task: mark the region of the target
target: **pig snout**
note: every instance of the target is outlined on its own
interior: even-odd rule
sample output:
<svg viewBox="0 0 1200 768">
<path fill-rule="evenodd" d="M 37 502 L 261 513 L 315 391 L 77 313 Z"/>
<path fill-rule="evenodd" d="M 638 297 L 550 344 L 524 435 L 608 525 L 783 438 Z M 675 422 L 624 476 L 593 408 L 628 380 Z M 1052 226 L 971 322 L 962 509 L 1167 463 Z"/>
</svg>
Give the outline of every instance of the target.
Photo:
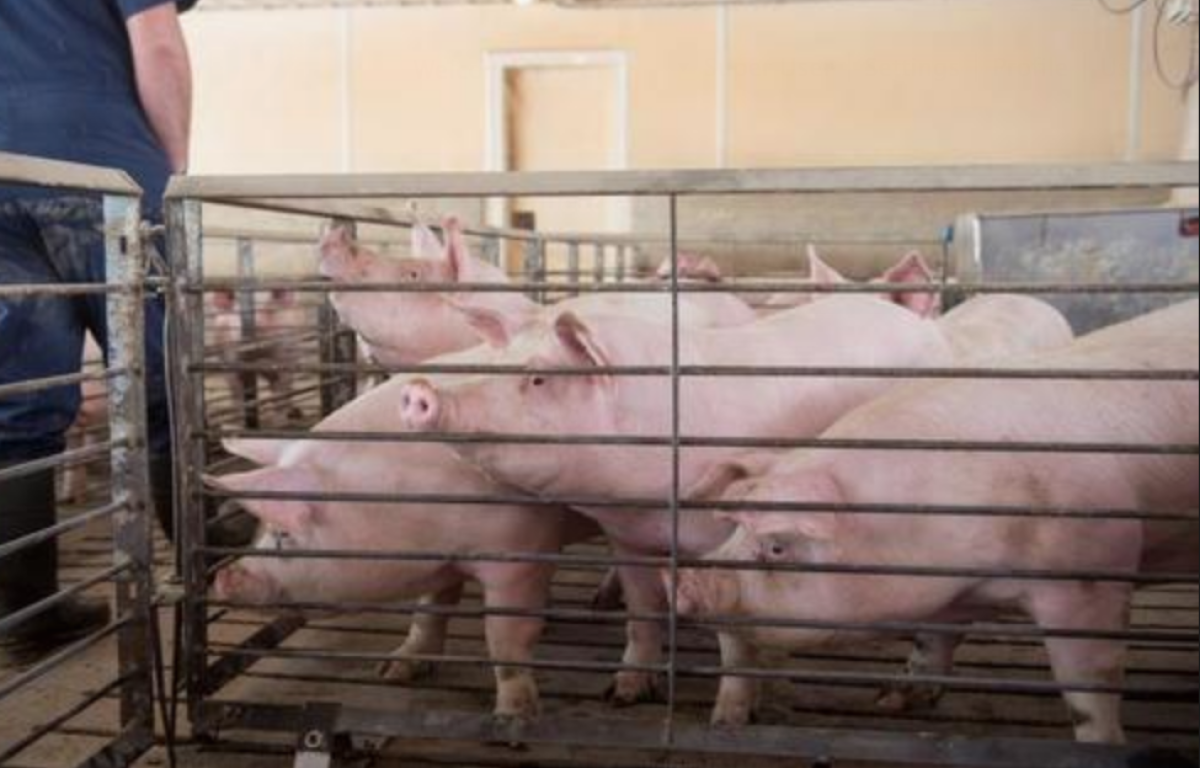
<svg viewBox="0 0 1200 768">
<path fill-rule="evenodd" d="M 213 595 L 219 601 L 243 603 L 249 605 L 266 605 L 276 600 L 279 592 L 262 576 L 251 572 L 241 565 L 235 564 L 222 569 L 215 575 L 213 585 Z"/>
<path fill-rule="evenodd" d="M 435 431 L 440 426 L 442 411 L 442 399 L 437 390 L 427 381 L 416 381 L 405 387 L 401 396 L 401 421 L 407 429 L 420 432 Z"/>
</svg>

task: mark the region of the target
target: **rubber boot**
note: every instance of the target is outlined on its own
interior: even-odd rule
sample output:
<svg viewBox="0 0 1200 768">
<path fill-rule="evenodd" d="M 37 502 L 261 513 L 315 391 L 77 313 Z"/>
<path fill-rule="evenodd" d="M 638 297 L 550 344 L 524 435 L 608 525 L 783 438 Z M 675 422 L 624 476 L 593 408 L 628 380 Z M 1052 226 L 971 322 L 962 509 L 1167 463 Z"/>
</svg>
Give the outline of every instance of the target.
<svg viewBox="0 0 1200 768">
<path fill-rule="evenodd" d="M 105 601 L 73 598 L 33 616 L 0 633 L 0 668 L 25 667 L 36 663 L 58 650 L 107 626 L 111 619 L 111 611 Z M 56 595 L 59 590 L 57 540 L 52 540 L 19 551 L 0 560 L 0 622 L 33 605 Z M 0 483 L 0 546 L 52 527 L 56 522 L 55 474 L 50 470 Z"/>
<path fill-rule="evenodd" d="M 175 542 L 175 504 L 173 459 L 169 456 L 156 456 L 149 459 L 149 469 L 151 498 L 156 516 L 164 534 L 169 541 Z"/>
</svg>

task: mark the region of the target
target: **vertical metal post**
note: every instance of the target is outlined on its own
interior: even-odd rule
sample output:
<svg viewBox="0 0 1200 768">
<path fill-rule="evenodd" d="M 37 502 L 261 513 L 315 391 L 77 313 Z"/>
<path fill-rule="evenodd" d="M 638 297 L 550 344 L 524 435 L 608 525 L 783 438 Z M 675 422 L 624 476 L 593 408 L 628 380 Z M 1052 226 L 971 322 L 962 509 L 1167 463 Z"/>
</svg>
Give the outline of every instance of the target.
<svg viewBox="0 0 1200 768">
<path fill-rule="evenodd" d="M 211 736 L 201 715 L 205 699 L 209 693 L 207 660 L 208 634 L 207 614 L 203 601 L 207 591 L 207 562 L 202 550 L 207 544 L 206 508 L 203 495 L 203 474 L 207 461 L 207 444 L 201 434 L 205 427 L 207 399 L 204 376 L 192 374 L 193 367 L 205 359 L 205 318 L 203 289 L 204 271 L 203 265 L 202 204 L 194 200 L 173 200 L 168 202 L 166 212 L 174 303 L 171 342 L 175 363 L 171 370 L 175 373 L 172 389 L 174 413 L 173 429 L 177 467 L 177 508 L 181 574 L 184 590 L 180 669 L 175 673 L 185 675 L 188 708 L 195 735 L 201 739 Z"/>
<path fill-rule="evenodd" d="M 594 282 L 599 285 L 605 282 L 607 270 L 607 249 L 604 243 L 596 243 L 595 249 Z"/>
<path fill-rule="evenodd" d="M 502 268 L 502 253 L 501 242 L 499 238 L 495 236 L 484 238 L 482 247 L 483 255 L 483 259 L 492 265 L 498 268 Z"/>
<path fill-rule="evenodd" d="M 568 282 L 576 286 L 581 281 L 581 247 L 579 242 L 571 242 L 568 246 Z M 570 295 L 578 297 L 579 293 L 578 289 L 573 289 Z"/>
<path fill-rule="evenodd" d="M 105 196 L 104 207 L 107 282 L 123 289 L 108 296 L 109 366 L 127 371 L 109 381 L 111 435 L 115 446 L 112 458 L 112 499 L 123 506 L 114 519 L 115 564 L 131 566 L 115 583 L 118 616 L 132 620 L 120 631 L 118 639 L 118 663 L 123 683 L 120 708 L 123 731 L 137 743 L 149 748 L 154 742 L 155 725 L 151 614 L 154 599 L 153 544 L 145 384 L 145 297 L 146 257 L 140 230 L 141 203 L 138 198 Z"/>
<path fill-rule="evenodd" d="M 244 422 L 248 429 L 257 429 L 261 424 L 262 409 L 259 403 L 259 381 L 256 373 L 240 373 L 243 400 Z M 254 292 L 240 291 L 236 295 L 241 324 L 241 342 L 257 340 L 257 296 Z M 239 238 L 237 242 L 238 262 L 238 274 L 241 282 L 253 280 L 256 275 L 255 251 L 253 241 L 247 238 Z M 239 354 L 235 356 L 239 363 L 243 356 Z"/>
<path fill-rule="evenodd" d="M 629 269 L 629 264 L 630 246 L 624 245 L 619 247 L 616 268 L 616 273 L 615 278 L 617 283 L 623 283 L 626 281 Z"/>
<path fill-rule="evenodd" d="M 332 293 L 325 293 L 319 311 L 319 326 L 320 336 L 319 347 L 322 366 L 351 365 L 357 363 L 358 349 L 357 336 L 353 331 L 344 327 L 332 302 Z M 358 393 L 358 379 L 356 374 L 347 371 L 321 373 L 321 404 L 323 416 L 328 416 L 354 400 Z M 350 220 L 338 220 L 332 223 L 347 230 L 352 238 L 357 236 L 357 223 Z"/>
<path fill-rule="evenodd" d="M 671 196 L 670 204 L 672 345 L 671 354 L 672 419 L 672 482 L 670 504 L 672 520 L 671 561 L 671 588 L 669 598 L 669 645 L 668 718 L 665 738 L 667 746 L 674 744 L 678 699 L 679 628 L 678 599 L 680 562 L 682 473 L 681 468 L 682 450 L 681 387 L 681 352 L 678 196 Z"/>
</svg>

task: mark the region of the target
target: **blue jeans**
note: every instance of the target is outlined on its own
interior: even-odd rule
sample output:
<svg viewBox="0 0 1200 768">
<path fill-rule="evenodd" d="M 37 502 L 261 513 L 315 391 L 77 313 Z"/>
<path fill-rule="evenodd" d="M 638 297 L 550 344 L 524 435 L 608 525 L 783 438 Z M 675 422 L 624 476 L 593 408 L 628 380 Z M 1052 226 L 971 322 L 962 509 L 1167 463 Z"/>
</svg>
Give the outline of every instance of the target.
<svg viewBox="0 0 1200 768">
<path fill-rule="evenodd" d="M 105 282 L 105 250 L 102 203 L 98 197 L 29 195 L 27 190 L 0 188 L 0 285 L 94 283 Z M 0 385 L 77 373 L 81 368 L 85 332 L 91 332 L 104 350 L 108 348 L 105 295 L 74 297 L 37 296 L 0 300 Z M 0 400 L 0 463 L 12 463 L 54 455 L 65 450 L 65 434 L 75 420 L 81 404 L 81 387 L 74 385 Z M 151 298 L 146 305 L 146 394 L 150 455 L 169 457 L 171 445 L 168 396 L 164 372 L 164 338 L 165 308 L 162 298 Z"/>
</svg>

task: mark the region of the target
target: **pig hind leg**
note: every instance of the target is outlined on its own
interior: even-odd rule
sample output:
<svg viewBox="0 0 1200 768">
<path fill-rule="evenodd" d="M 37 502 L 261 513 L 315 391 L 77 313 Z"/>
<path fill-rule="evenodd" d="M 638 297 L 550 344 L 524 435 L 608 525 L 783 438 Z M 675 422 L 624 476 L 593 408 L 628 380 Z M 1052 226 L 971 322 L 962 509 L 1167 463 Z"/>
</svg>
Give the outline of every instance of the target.
<svg viewBox="0 0 1200 768">
<path fill-rule="evenodd" d="M 1058 585 L 1039 585 L 1030 600 L 1030 611 L 1039 626 L 1046 629 L 1070 629 L 1098 632 L 1124 631 L 1128 628 L 1132 591 L 1129 585 L 1113 584 L 1062 584 Z M 1114 640 L 1047 638 L 1046 645 L 1056 681 L 1061 685 L 1118 687 L 1123 684 L 1127 652 L 1126 643 Z M 1124 744 L 1125 737 L 1121 722 L 1121 695 L 1090 692 L 1064 692 L 1064 697 L 1071 714 L 1077 740 L 1086 743 Z"/>
<path fill-rule="evenodd" d="M 721 680 L 717 703 L 712 719 L 712 725 L 719 729 L 734 729 L 751 724 L 755 721 L 762 696 L 762 684 L 760 680 L 753 678 L 726 676 Z M 750 643 L 733 635 L 723 633 L 719 636 L 723 668 L 752 669 L 759 667 L 760 661 L 757 649 Z"/>
<path fill-rule="evenodd" d="M 955 654 L 964 639 L 961 635 L 930 634 L 918 636 L 908 662 L 907 674 L 914 677 L 946 677 L 952 674 Z M 946 692 L 942 685 L 909 681 L 890 685 L 882 692 L 876 705 L 887 712 L 921 712 L 935 709 Z"/>
<path fill-rule="evenodd" d="M 389 681 L 404 685 L 413 684 L 429 677 L 435 672 L 435 664 L 423 657 L 444 656 L 448 636 L 450 617 L 443 615 L 422 613 L 414 619 L 405 643 L 394 655 L 396 659 L 383 664 L 380 670 L 380 676 Z M 443 591 L 421 599 L 421 607 L 452 608 L 461 602 L 466 582 L 460 582 Z"/>
<path fill-rule="evenodd" d="M 548 606 L 553 569 L 545 566 L 499 566 L 481 575 L 486 606 L 489 610 L 542 611 Z M 485 627 L 490 658 L 499 664 L 527 665 L 534 660 L 536 648 L 544 629 L 545 622 L 543 618 L 491 615 L 486 618 Z M 502 720 L 531 721 L 540 717 L 540 696 L 533 670 L 526 666 L 496 666 L 495 671 L 498 691 L 495 715 Z"/>
<path fill-rule="evenodd" d="M 640 568 L 620 568 L 620 575 L 629 612 L 636 616 L 665 614 L 669 609 L 669 598 L 656 570 Z M 663 658 L 664 631 L 661 621 L 632 621 L 627 626 L 627 644 L 623 664 L 632 667 L 648 667 L 661 665 Z M 644 671 L 626 670 L 618 673 L 612 688 L 606 696 L 614 707 L 628 707 L 661 701 L 663 697 L 660 674 Z M 623 560 L 636 554 L 617 549 L 616 555 Z"/>
</svg>

